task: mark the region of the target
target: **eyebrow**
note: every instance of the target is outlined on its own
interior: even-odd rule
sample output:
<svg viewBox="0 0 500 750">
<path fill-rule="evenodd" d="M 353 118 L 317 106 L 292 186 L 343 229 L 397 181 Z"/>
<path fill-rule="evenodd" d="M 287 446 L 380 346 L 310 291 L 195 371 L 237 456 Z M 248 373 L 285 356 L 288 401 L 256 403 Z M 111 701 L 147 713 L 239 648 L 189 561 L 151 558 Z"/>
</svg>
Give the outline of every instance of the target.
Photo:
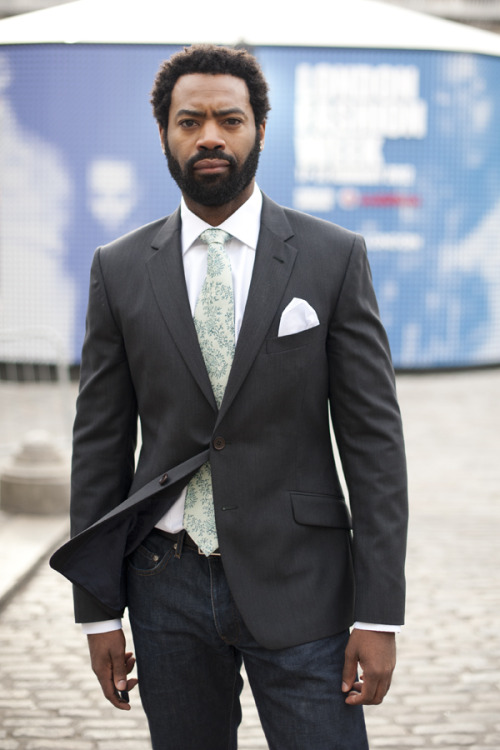
<svg viewBox="0 0 500 750">
<path fill-rule="evenodd" d="M 232 114 L 239 114 L 247 118 L 245 111 L 238 107 L 231 107 L 226 109 L 216 110 L 212 113 L 217 117 L 226 116 Z M 177 117 L 181 116 L 185 116 L 205 118 L 207 114 L 203 111 L 188 109 L 185 108 L 178 111 L 176 114 Z"/>
</svg>

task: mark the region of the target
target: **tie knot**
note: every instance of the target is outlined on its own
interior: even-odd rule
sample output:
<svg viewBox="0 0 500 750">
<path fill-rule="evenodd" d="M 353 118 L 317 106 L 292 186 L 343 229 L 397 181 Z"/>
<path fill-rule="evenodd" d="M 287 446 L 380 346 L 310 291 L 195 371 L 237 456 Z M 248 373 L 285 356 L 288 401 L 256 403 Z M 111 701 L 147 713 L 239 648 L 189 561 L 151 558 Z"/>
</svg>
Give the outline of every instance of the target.
<svg viewBox="0 0 500 750">
<path fill-rule="evenodd" d="M 217 228 L 204 230 L 200 235 L 200 240 L 208 245 L 214 244 L 218 244 L 224 246 L 227 241 L 233 236 L 224 230 Z"/>
</svg>

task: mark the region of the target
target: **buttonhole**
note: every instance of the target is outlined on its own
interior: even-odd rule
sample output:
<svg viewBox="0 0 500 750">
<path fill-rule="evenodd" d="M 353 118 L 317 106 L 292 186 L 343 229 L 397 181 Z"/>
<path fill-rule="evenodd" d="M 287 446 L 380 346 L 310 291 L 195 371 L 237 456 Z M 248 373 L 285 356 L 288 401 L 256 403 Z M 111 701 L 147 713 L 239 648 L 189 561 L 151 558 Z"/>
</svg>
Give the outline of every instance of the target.
<svg viewBox="0 0 500 750">
<path fill-rule="evenodd" d="M 237 506 L 223 506 L 222 509 L 222 511 L 233 510 L 237 509 L 239 507 Z"/>
<path fill-rule="evenodd" d="M 277 260 L 279 262 L 283 264 L 284 262 L 285 261 L 281 258 L 277 256 L 273 256 L 273 258 Z"/>
</svg>

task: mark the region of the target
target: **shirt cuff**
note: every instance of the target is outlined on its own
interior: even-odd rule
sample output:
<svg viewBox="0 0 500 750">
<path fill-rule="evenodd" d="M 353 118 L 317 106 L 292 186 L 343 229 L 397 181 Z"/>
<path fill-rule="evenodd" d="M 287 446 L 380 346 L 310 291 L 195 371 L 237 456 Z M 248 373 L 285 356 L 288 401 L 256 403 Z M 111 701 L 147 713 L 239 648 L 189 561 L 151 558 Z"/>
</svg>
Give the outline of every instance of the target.
<svg viewBox="0 0 500 750">
<path fill-rule="evenodd" d="M 353 626 L 353 629 L 368 630 L 380 632 L 384 632 L 401 633 L 401 625 L 376 624 L 356 621 Z"/>
<path fill-rule="evenodd" d="M 82 631 L 85 635 L 97 634 L 101 633 L 110 632 L 121 629 L 122 625 L 121 619 L 113 619 L 104 621 L 92 622 L 81 623 Z"/>
</svg>

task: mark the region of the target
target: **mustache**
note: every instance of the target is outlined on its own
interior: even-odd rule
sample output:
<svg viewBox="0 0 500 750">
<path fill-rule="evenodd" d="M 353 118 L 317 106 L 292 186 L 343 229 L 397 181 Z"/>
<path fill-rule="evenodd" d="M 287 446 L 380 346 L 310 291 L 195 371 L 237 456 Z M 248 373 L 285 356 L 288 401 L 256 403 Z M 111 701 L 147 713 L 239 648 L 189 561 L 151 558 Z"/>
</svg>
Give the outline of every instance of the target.
<svg viewBox="0 0 500 750">
<path fill-rule="evenodd" d="M 236 159 L 232 156 L 221 151 L 217 149 L 212 150 L 207 150 L 203 152 L 198 153 L 193 156 L 186 162 L 185 169 L 191 169 L 197 162 L 208 159 L 213 159 L 222 160 L 226 161 L 233 167 L 237 166 Z"/>
</svg>

